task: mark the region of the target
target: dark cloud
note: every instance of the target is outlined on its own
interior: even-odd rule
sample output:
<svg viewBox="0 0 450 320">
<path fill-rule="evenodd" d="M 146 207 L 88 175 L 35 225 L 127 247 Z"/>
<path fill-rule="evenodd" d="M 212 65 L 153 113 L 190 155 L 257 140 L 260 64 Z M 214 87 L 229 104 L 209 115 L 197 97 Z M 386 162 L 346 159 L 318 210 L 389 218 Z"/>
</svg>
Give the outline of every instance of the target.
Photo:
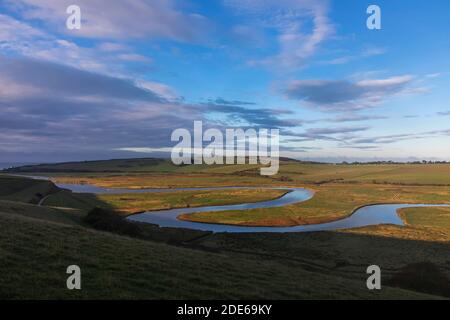
<svg viewBox="0 0 450 320">
<path fill-rule="evenodd" d="M 422 139 L 430 138 L 440 136 L 450 136 L 450 129 L 446 130 L 439 130 L 423 132 L 388 135 L 360 138 L 352 139 L 347 143 L 352 144 L 389 144 L 398 142 L 402 141 Z"/>
<path fill-rule="evenodd" d="M 99 97 L 109 99 L 137 99 L 156 102 L 161 102 L 163 99 L 150 90 L 138 87 L 132 81 L 89 72 L 49 62 L 45 62 L 29 59 L 5 57 L 0 55 L 0 70 L 2 78 L 20 85 L 47 91 L 50 95 L 81 97 Z"/>
<path fill-rule="evenodd" d="M 338 128 L 312 128 L 308 129 L 303 132 L 299 133 L 288 130 L 281 130 L 283 136 L 294 137 L 296 138 L 297 142 L 313 141 L 318 140 L 329 141 L 342 142 L 349 138 L 343 135 L 353 133 L 365 131 L 369 129 L 369 127 L 340 127 Z"/>
<path fill-rule="evenodd" d="M 256 105 L 256 103 L 252 102 L 243 101 L 237 100 L 227 100 L 220 97 L 219 97 L 215 99 L 208 99 L 209 103 L 220 105 Z"/>
<path fill-rule="evenodd" d="M 344 102 L 360 98 L 364 93 L 363 89 L 347 81 L 316 81 L 303 80 L 299 81 L 296 81 L 291 84 L 286 92 L 289 98 L 306 101 L 321 105 L 324 105 Z"/>
<path fill-rule="evenodd" d="M 265 108 L 250 108 L 239 105 L 228 103 L 224 104 L 217 101 L 211 102 L 197 106 L 197 109 L 207 113 L 223 113 L 228 119 L 228 124 L 237 125 L 235 124 L 244 121 L 246 125 L 253 125 L 268 128 L 290 127 L 301 126 L 302 121 L 293 119 L 283 119 L 278 116 L 281 115 L 291 115 L 292 111 L 282 110 L 276 110 Z"/>
<path fill-rule="evenodd" d="M 408 119 L 418 118 L 421 116 L 415 115 L 406 115 L 404 116 L 403 117 L 403 118 Z"/>
<path fill-rule="evenodd" d="M 402 76 L 378 80 L 368 80 L 353 82 L 342 80 L 297 80 L 290 83 L 285 91 L 288 98 L 305 102 L 308 105 L 322 109 L 333 111 L 348 111 L 368 108 L 376 105 L 384 100 L 401 93 L 418 91 L 409 88 L 413 79 L 411 76 Z"/>
<path fill-rule="evenodd" d="M 377 144 L 375 143 L 384 144 L 394 143 L 403 140 L 415 139 L 419 136 L 415 134 L 400 134 L 396 135 L 390 135 L 371 137 L 360 138 L 352 140 L 351 142 L 357 144 Z"/>
<path fill-rule="evenodd" d="M 316 147 L 298 146 L 280 146 L 280 151 L 301 152 L 304 153 L 306 152 L 313 151 L 323 150 L 323 148 Z M 291 140 L 288 141 L 292 142 L 296 142 L 292 140 Z M 296 141 L 298 142 L 303 142 L 301 141 Z"/>
<path fill-rule="evenodd" d="M 142 88 L 128 80 L 87 72 L 66 66 L 26 59 L 16 59 L 0 56 L 0 107 L 2 114 L 0 121 L 0 132 L 2 136 L 0 143 L 0 151 L 3 157 L 15 157 L 25 159 L 48 156 L 56 153 L 61 157 L 73 155 L 74 150 L 88 158 L 96 158 L 100 154 L 105 154 L 119 148 L 134 146 L 164 147 L 169 145 L 171 132 L 179 127 L 191 128 L 194 120 L 203 120 L 203 115 L 200 111 L 178 102 L 167 101 L 149 89 Z"/>
<path fill-rule="evenodd" d="M 449 116 L 450 114 L 450 110 L 448 111 L 440 112 L 436 113 L 441 116 Z"/>
<path fill-rule="evenodd" d="M 378 146 L 367 146 L 348 145 L 344 146 L 340 146 L 340 148 L 347 149 L 351 149 L 368 150 L 380 150 L 380 147 Z"/>
<path fill-rule="evenodd" d="M 344 115 L 333 118 L 325 119 L 323 121 L 340 123 L 349 122 L 358 122 L 376 120 L 381 120 L 388 119 L 388 117 L 386 116 L 368 115 L 348 114 L 349 115 Z"/>
<path fill-rule="evenodd" d="M 179 100 L 168 100 L 155 93 L 151 88 L 161 88 L 161 85 L 153 84 L 144 88 L 129 80 L 79 70 L 68 66 L 22 58 L 12 58 L 0 56 L 0 107 L 2 114 L 0 121 L 0 132 L 2 136 L 0 143 L 0 151 L 4 157 L 28 159 L 36 159 L 37 154 L 43 157 L 57 153 L 62 158 L 65 154 L 69 160 L 76 149 L 79 154 L 91 159 L 110 152 L 116 154 L 115 150 L 146 147 L 151 148 L 161 148 L 173 146 L 170 137 L 174 129 L 181 128 L 192 130 L 194 120 L 202 120 L 206 127 L 214 127 L 222 130 L 224 126 L 233 126 L 252 127 L 277 128 L 299 125 L 297 121 L 290 119 L 283 119 L 278 116 L 291 115 L 288 111 L 277 112 L 270 109 L 250 107 L 252 103 L 221 98 L 209 103 L 192 105 L 186 104 Z M 221 113 L 227 121 L 212 120 L 208 118 L 213 113 Z"/>
<path fill-rule="evenodd" d="M 369 127 L 340 127 L 338 128 L 312 128 L 307 130 L 308 135 L 309 134 L 318 135 L 330 135 L 348 133 L 358 132 L 365 131 L 369 129 Z"/>
</svg>

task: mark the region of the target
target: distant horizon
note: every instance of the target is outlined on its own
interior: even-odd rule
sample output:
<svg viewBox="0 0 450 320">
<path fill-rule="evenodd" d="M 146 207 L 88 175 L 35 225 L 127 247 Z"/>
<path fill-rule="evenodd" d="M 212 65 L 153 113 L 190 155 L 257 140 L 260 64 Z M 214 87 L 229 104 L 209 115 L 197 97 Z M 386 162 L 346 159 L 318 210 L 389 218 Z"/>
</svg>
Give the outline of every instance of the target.
<svg viewBox="0 0 450 320">
<path fill-rule="evenodd" d="M 302 158 L 298 159 L 286 157 L 280 157 L 281 161 L 285 159 L 294 161 L 305 162 L 311 162 L 327 164 L 341 164 L 346 163 L 350 164 L 357 163 L 365 164 L 376 163 L 388 163 L 390 162 L 398 164 L 407 164 L 427 162 L 436 163 L 450 163 L 450 160 L 431 159 L 420 159 L 412 158 L 400 160 L 402 159 L 343 159 L 339 161 L 332 161 L 331 159 L 317 158 L 316 159 Z M 117 158 L 108 158 L 84 160 L 69 160 L 53 162 L 51 161 L 22 162 L 0 162 L 0 170 L 11 168 L 15 168 L 24 166 L 49 165 L 69 163 L 94 162 L 101 161 L 127 160 L 152 159 L 157 159 L 170 161 L 170 157 L 165 157 L 150 156 L 146 157 L 139 157 Z"/>
</svg>

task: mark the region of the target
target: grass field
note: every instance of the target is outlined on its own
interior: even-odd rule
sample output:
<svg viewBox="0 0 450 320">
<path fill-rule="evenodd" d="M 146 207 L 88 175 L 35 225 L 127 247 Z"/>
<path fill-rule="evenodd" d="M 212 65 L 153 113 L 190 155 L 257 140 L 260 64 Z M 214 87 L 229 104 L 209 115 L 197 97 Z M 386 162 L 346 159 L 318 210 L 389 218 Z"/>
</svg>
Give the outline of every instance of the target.
<svg viewBox="0 0 450 320">
<path fill-rule="evenodd" d="M 0 214 L 0 226 L 9 225 L 0 234 L 3 262 L 0 266 L 0 297 L 5 298 L 73 299 L 77 298 L 150 299 L 202 299 L 206 298 L 223 299 L 254 299 L 279 298 L 286 299 L 309 298 L 429 298 L 433 296 L 386 286 L 382 292 L 369 292 L 365 287 L 363 266 L 352 270 L 361 276 L 354 278 L 330 273 L 328 266 L 311 268 L 318 262 L 310 262 L 283 257 L 267 257 L 256 252 L 249 254 L 235 252 L 226 248 L 218 250 L 210 246 L 209 250 L 197 248 L 171 246 L 166 244 L 139 240 L 79 227 L 52 223 L 12 215 Z M 82 291 L 70 291 L 65 288 L 66 275 L 65 270 L 71 264 L 81 265 L 83 278 Z M 266 248 L 264 242 L 258 250 Z"/>
<path fill-rule="evenodd" d="M 437 207 L 433 207 L 431 208 L 409 208 L 400 210 L 400 215 L 404 221 L 408 225 L 416 226 L 437 227 L 450 228 L 450 208 L 444 207 L 441 208 Z"/>
<path fill-rule="evenodd" d="M 253 185 L 280 184 L 284 185 L 307 184 L 318 184 L 328 182 L 422 185 L 450 185 L 450 164 L 358 164 L 360 165 L 306 163 L 284 159 L 280 161 L 280 171 L 276 176 L 266 177 L 259 176 L 259 166 L 253 165 L 216 165 L 174 166 L 169 160 L 153 159 L 131 159 L 127 160 L 116 160 L 55 164 L 24 167 L 8 170 L 12 173 L 25 173 L 37 175 L 48 175 L 56 177 L 62 181 L 82 181 L 107 187 L 128 187 L 132 188 L 153 187 L 170 187 L 246 185 Z"/>
<path fill-rule="evenodd" d="M 200 222 L 213 222 L 240 225 L 269 226 L 290 226 L 306 224 L 321 223 L 343 218 L 349 215 L 357 208 L 368 204 L 381 203 L 419 203 L 440 204 L 450 202 L 450 187 L 442 187 L 430 186 L 426 187 L 410 186 L 354 184 L 330 184 L 311 186 L 315 192 L 314 197 L 308 201 L 292 205 L 275 208 L 267 208 L 246 210 L 245 212 L 239 211 L 207 212 L 196 213 L 182 216 L 184 220 Z"/>
<path fill-rule="evenodd" d="M 175 173 L 154 173 L 150 174 L 146 173 L 138 175 L 134 174 L 126 175 L 107 175 L 85 176 L 81 175 L 69 176 L 59 175 L 54 177 L 54 180 L 61 183 L 91 184 L 107 188 L 128 188 L 132 189 L 155 188 L 168 188 L 191 187 L 217 187 L 240 186 L 272 186 L 272 179 L 259 176 L 245 176 L 230 174 L 216 174 L 194 173 L 181 174 Z"/>
<path fill-rule="evenodd" d="M 159 210 L 177 208 L 223 205 L 237 204 L 247 202 L 257 202 L 279 198 L 287 192 L 280 190 L 272 190 L 250 189 L 248 190 L 227 190 L 205 191 L 190 191 L 176 192 L 154 193 L 139 193 L 119 194 L 79 195 L 64 191 L 56 193 L 46 198 L 43 204 L 47 206 L 62 207 L 66 206 L 74 208 L 89 210 L 96 206 L 98 207 L 109 208 L 125 214 L 133 213 L 151 210 Z"/>
<path fill-rule="evenodd" d="M 280 173 L 274 177 L 263 177 L 258 174 L 257 166 L 236 165 L 194 166 L 177 167 L 164 160 L 146 159 L 103 162 L 95 162 L 27 167 L 29 171 L 46 169 L 50 172 L 40 174 L 49 174 L 53 171 L 57 172 L 56 181 L 66 183 L 87 183 L 109 188 L 166 188 L 189 187 L 232 186 L 280 186 L 303 187 L 315 190 L 316 196 L 305 203 L 279 208 L 229 212 L 199 213 L 180 217 L 190 221 L 259 226 L 287 226 L 326 222 L 346 217 L 359 207 L 370 203 L 443 203 L 450 202 L 450 164 L 374 164 L 344 165 L 305 163 L 287 160 L 281 161 Z M 120 201 L 115 196 L 101 201 L 130 212 L 187 206 L 181 194 L 179 199 L 168 198 L 167 204 L 162 205 L 156 201 L 140 199 L 136 196 L 129 197 L 129 201 Z M 69 176 L 62 171 L 71 168 L 80 172 L 71 172 Z M 57 205 L 55 195 L 48 200 Z M 104 171 L 95 172 L 102 164 Z"/>
<path fill-rule="evenodd" d="M 59 190 L 50 182 L 0 175 L 0 252 L 2 259 L 0 266 L 0 298 L 19 299 L 27 298 L 54 299 L 88 298 L 113 299 L 123 298 L 212 299 L 297 299 L 308 298 L 397 299 L 450 297 L 450 210 L 441 208 L 404 209 L 399 213 L 406 223 L 405 227 L 383 225 L 343 231 L 296 234 L 217 234 L 188 230 L 142 225 L 143 234 L 138 238 L 97 230 L 83 221 L 88 211 L 97 206 L 125 213 L 144 210 L 265 200 L 280 196 L 280 191 L 241 190 L 178 192 L 159 194 L 96 195 L 76 194 Z M 315 191 L 315 197 L 304 203 L 274 209 L 206 214 L 209 222 L 217 219 L 231 223 L 286 225 L 319 222 L 346 216 L 356 207 L 369 203 L 388 202 L 450 203 L 450 189 L 447 185 L 447 168 L 439 165 L 325 165 L 285 161 L 278 177 L 265 178 L 255 175 L 255 168 L 228 166 L 170 168 L 167 162 L 124 161 L 76 164 L 76 173 L 72 164 L 63 164 L 57 171 L 53 165 L 47 166 L 47 174 L 66 181 L 84 181 L 110 187 L 153 187 L 259 185 L 277 186 L 282 185 L 307 187 Z M 82 291 L 65 290 L 66 266 L 77 263 L 82 269 Z M 368 291 L 365 285 L 367 265 L 378 264 L 382 270 L 382 291 Z M 33 174 L 43 168 L 28 167 Z M 44 206 L 35 205 L 45 197 Z M 405 172 L 414 166 L 415 174 Z M 206 217 L 196 214 L 188 218 Z"/>
</svg>

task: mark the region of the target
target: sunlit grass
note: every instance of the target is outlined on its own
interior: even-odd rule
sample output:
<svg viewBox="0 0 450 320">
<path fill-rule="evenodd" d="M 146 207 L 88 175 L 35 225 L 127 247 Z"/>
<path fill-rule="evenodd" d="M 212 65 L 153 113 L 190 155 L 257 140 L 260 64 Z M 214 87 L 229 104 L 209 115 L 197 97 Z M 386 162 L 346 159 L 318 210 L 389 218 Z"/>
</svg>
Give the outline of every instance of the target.
<svg viewBox="0 0 450 320">
<path fill-rule="evenodd" d="M 105 194 L 92 195 L 84 194 L 84 195 L 61 192 L 48 197 L 44 204 L 48 206 L 62 207 L 67 206 L 88 210 L 96 206 L 113 209 L 122 213 L 127 214 L 152 210 L 206 206 L 226 205 L 253 202 L 257 202 L 279 198 L 288 191 L 278 190 L 244 189 L 246 190 L 226 190 L 204 191 L 189 191 L 154 193 Z"/>
<path fill-rule="evenodd" d="M 405 208 L 398 211 L 400 215 L 406 224 L 414 226 L 424 226 L 429 227 L 450 228 L 450 208 L 444 207 L 422 207 L 420 208 Z"/>
<path fill-rule="evenodd" d="M 313 198 L 305 202 L 287 206 L 274 208 L 264 208 L 241 211 L 205 212 L 191 214 L 181 216 L 185 220 L 203 222 L 258 226 L 292 226 L 327 222 L 343 218 L 349 215 L 358 207 L 370 204 L 387 203 L 419 203 L 440 204 L 450 202 L 450 187 L 432 187 L 400 186 L 353 184 L 327 184 L 313 187 L 316 192 Z"/>
</svg>

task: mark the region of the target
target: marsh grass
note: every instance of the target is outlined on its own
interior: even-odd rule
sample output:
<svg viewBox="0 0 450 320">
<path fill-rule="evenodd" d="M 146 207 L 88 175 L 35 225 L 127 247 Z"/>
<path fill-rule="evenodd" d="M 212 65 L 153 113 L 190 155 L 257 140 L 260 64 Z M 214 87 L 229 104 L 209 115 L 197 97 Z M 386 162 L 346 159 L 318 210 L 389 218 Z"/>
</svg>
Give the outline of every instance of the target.
<svg viewBox="0 0 450 320">
<path fill-rule="evenodd" d="M 419 203 L 440 204 L 450 202 L 450 187 L 436 187 L 400 186 L 357 184 L 325 184 L 318 186 L 310 186 L 315 192 L 314 197 L 307 201 L 300 203 L 283 207 L 254 209 L 242 211 L 203 212 L 181 216 L 185 220 L 200 222 L 221 223 L 237 225 L 266 226 L 289 226 L 322 223 L 344 218 L 350 215 L 359 207 L 370 204 L 389 203 Z"/>
<path fill-rule="evenodd" d="M 265 201 L 279 198 L 288 192 L 284 190 L 257 189 L 237 190 L 230 189 L 230 190 L 196 191 L 165 192 L 163 193 L 139 193 L 117 194 L 77 194 L 65 191 L 54 194 L 45 199 L 45 206 L 64 207 L 64 206 L 86 210 L 90 210 L 95 207 L 114 210 L 124 215 L 145 211 L 192 207 L 224 205 L 238 204 L 241 203 Z"/>
<path fill-rule="evenodd" d="M 437 227 L 450 229 L 450 208 L 444 207 L 424 207 L 420 208 L 407 208 L 399 210 L 399 215 L 407 225 L 418 226 Z"/>
</svg>

